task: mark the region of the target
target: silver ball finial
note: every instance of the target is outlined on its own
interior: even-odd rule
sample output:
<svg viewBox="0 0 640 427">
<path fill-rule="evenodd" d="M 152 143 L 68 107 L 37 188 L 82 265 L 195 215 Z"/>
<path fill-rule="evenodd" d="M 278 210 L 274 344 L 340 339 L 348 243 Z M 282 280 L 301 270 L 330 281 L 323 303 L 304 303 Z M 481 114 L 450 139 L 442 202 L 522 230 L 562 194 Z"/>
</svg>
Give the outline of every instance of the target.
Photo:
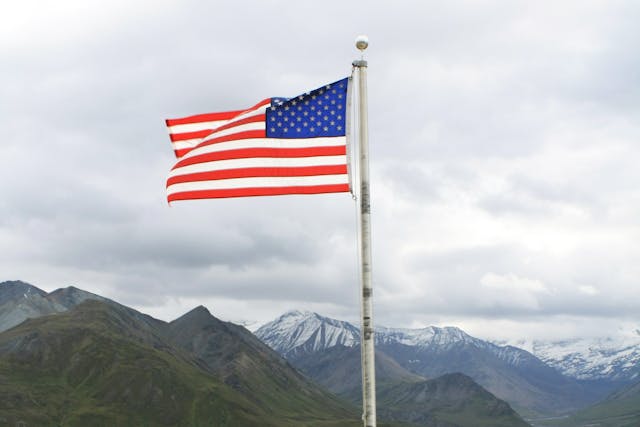
<svg viewBox="0 0 640 427">
<path fill-rule="evenodd" d="M 368 46 L 368 37 L 365 35 L 359 35 L 356 39 L 356 46 L 360 51 L 364 51 Z"/>
</svg>

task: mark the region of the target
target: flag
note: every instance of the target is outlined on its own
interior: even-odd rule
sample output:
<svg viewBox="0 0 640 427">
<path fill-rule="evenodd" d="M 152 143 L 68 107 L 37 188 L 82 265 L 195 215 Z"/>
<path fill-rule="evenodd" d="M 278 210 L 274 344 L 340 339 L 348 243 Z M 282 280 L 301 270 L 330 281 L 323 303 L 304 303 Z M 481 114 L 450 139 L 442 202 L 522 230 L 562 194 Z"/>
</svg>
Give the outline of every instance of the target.
<svg viewBox="0 0 640 427">
<path fill-rule="evenodd" d="M 293 194 L 309 194 L 343 192 L 350 191 L 347 163 L 346 135 L 347 93 L 350 79 L 346 78 L 293 98 L 268 98 L 248 109 L 196 115 L 184 118 L 166 120 L 172 145 L 178 160 L 169 173 L 166 188 L 168 201 L 196 199 Z"/>
</svg>

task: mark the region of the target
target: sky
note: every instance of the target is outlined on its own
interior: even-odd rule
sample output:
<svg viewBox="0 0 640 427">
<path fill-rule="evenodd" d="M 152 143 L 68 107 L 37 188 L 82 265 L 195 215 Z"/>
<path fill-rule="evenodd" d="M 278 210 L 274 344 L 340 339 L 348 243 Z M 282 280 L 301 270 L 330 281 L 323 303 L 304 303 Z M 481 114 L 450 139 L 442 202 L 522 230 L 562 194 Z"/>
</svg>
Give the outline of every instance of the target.
<svg viewBox="0 0 640 427">
<path fill-rule="evenodd" d="M 198 305 L 205 305 L 214 316 L 254 328 L 291 309 L 312 310 L 331 317 L 358 322 L 359 306 L 356 206 L 349 193 L 338 194 L 166 202 L 165 179 L 175 161 L 163 119 L 195 114 L 246 108 L 269 96 L 291 97 L 350 75 L 352 60 L 361 58 L 353 43 L 358 34 L 367 34 L 370 166 L 371 171 L 374 323 L 390 327 L 455 326 L 484 339 L 557 339 L 625 334 L 640 326 L 640 56 L 638 52 L 640 3 L 632 1 L 321 1 L 120 1 L 24 0 L 0 5 L 0 124 L 4 135 L 0 158 L 0 281 L 20 279 L 47 291 L 72 285 L 107 297 L 169 322 Z"/>
</svg>

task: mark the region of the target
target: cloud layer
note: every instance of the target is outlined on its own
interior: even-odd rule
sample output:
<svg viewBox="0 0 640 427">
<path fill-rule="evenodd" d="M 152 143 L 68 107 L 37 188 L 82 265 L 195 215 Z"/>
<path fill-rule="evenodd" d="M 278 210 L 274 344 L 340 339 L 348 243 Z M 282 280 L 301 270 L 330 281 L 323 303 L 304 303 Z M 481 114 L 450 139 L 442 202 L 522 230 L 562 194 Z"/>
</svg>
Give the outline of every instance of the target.
<svg viewBox="0 0 640 427">
<path fill-rule="evenodd" d="M 417 2 L 351 4 L 268 1 L 214 5 L 209 2 L 76 2 L 67 0 L 53 4 L 31 1 L 12 4 L 0 18 L 0 123 L 4 132 L 0 178 L 0 280 L 23 279 L 47 290 L 73 284 L 167 319 L 203 302 L 220 318 L 260 323 L 290 308 L 312 309 L 353 321 L 358 315 L 355 205 L 348 194 L 259 198 L 165 204 L 164 181 L 173 161 L 163 118 L 244 107 L 268 96 L 292 96 L 347 74 L 358 55 L 352 44 L 357 33 L 369 34 L 369 79 L 375 305 L 377 323 L 393 326 L 458 325 L 481 337 L 510 338 L 547 335 L 551 326 L 562 322 L 564 335 L 606 334 L 620 325 L 638 324 L 640 261 L 640 145 L 640 91 L 637 84 L 640 58 L 630 42 L 640 38 L 636 20 L 640 7 L 630 2 L 571 1 L 567 2 Z"/>
</svg>

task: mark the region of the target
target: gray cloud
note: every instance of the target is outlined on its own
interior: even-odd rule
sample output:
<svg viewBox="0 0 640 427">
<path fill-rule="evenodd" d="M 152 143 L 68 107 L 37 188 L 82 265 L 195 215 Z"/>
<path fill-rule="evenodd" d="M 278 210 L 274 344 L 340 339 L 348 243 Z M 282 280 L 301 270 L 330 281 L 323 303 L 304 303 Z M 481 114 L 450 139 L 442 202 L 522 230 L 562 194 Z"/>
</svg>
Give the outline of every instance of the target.
<svg viewBox="0 0 640 427">
<path fill-rule="evenodd" d="M 0 18 L 0 68 L 0 123 L 4 132 L 0 176 L 0 269 L 7 279 L 20 278 L 47 289 L 73 284 L 158 313 L 173 313 L 178 302 L 204 300 L 244 306 L 262 322 L 282 308 L 319 308 L 346 317 L 357 311 L 354 205 L 348 195 L 185 202 L 166 206 L 164 180 L 173 160 L 163 120 L 168 117 L 245 107 L 269 96 L 291 96 L 349 73 L 351 60 L 359 57 L 351 42 L 357 33 L 368 33 L 372 43 L 368 51 L 376 303 L 381 325 L 404 326 L 453 321 L 477 331 L 503 321 L 524 325 L 569 318 L 576 322 L 638 321 L 637 283 L 640 248 L 637 222 L 640 212 L 637 168 L 640 94 L 635 83 L 640 61 L 628 41 L 638 39 L 637 4 L 589 2 L 462 2 L 427 5 L 419 2 L 353 4 L 256 2 L 244 7 L 199 1 L 159 3 L 152 8 L 142 3 L 118 1 L 95 5 L 67 0 L 52 6 L 22 1 Z"/>
</svg>

